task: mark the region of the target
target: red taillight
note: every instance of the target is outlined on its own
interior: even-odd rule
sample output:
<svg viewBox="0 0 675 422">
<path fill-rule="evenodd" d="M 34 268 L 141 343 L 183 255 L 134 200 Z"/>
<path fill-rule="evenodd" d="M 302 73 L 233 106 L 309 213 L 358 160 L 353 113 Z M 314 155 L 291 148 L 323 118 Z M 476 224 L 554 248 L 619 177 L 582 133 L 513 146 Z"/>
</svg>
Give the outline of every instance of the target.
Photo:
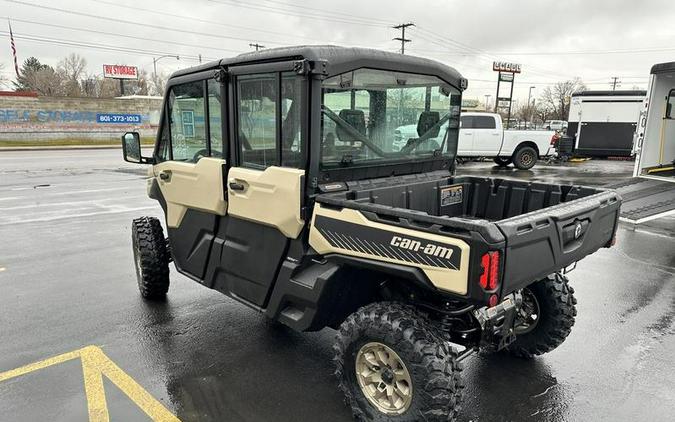
<svg viewBox="0 0 675 422">
<path fill-rule="evenodd" d="M 560 137 L 557 133 L 553 135 L 550 141 L 550 145 L 553 146 L 555 146 Z"/>
<path fill-rule="evenodd" d="M 500 253 L 497 251 L 492 251 L 485 254 L 481 257 L 481 266 L 483 271 L 479 279 L 479 285 L 486 290 L 493 290 L 497 288 L 499 283 L 499 273 Z"/>
<path fill-rule="evenodd" d="M 483 270 L 479 280 L 479 284 L 481 288 L 486 289 L 488 284 L 488 278 L 490 266 L 490 258 L 489 253 L 487 253 L 482 256 L 481 261 L 481 266 Z"/>
<path fill-rule="evenodd" d="M 497 288 L 499 281 L 499 268 L 500 254 L 497 250 L 493 252 L 489 252 L 490 258 L 490 269 L 488 281 L 488 289 L 493 290 Z"/>
</svg>

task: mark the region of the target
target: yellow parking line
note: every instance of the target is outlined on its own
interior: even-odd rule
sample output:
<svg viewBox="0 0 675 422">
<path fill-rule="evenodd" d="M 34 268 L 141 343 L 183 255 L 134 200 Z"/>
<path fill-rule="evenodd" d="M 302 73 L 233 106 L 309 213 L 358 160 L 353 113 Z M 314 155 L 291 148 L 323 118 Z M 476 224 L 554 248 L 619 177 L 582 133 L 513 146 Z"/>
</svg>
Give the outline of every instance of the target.
<svg viewBox="0 0 675 422">
<path fill-rule="evenodd" d="M 123 392 L 154 421 L 171 422 L 180 422 L 178 418 L 173 414 L 111 360 L 105 354 L 101 349 L 95 346 L 88 346 L 78 350 L 60 355 L 4 372 L 0 373 L 0 382 L 14 378 L 74 359 L 80 358 L 82 363 L 84 384 L 90 422 L 109 422 L 109 415 L 103 381 L 103 375 L 107 378 Z"/>
<path fill-rule="evenodd" d="M 75 351 L 56 356 L 45 360 L 20 367 L 6 372 L 0 373 L 0 382 L 17 377 L 54 365 L 80 357 L 80 350 Z"/>
</svg>

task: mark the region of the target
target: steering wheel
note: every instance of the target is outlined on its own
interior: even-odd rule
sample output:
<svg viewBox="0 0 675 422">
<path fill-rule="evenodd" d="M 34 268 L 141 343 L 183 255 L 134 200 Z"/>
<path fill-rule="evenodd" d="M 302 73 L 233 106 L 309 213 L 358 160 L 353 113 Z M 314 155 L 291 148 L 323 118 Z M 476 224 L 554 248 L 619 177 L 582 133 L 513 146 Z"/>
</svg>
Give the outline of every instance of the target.
<svg viewBox="0 0 675 422">
<path fill-rule="evenodd" d="M 192 162 L 197 162 L 200 158 L 204 157 L 208 157 L 209 152 L 208 149 L 201 149 L 195 153 L 193 157 Z"/>
</svg>

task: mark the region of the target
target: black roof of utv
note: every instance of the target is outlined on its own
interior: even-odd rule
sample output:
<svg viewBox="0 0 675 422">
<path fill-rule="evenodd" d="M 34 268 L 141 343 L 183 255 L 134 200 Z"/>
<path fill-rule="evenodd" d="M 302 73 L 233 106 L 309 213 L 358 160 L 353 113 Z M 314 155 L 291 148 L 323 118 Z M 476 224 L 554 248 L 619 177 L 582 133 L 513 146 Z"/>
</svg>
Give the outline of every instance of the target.
<svg viewBox="0 0 675 422">
<path fill-rule="evenodd" d="M 295 60 L 326 61 L 327 65 L 328 77 L 356 69 L 366 67 L 371 68 L 432 75 L 440 78 L 457 88 L 466 89 L 466 82 L 459 72 L 453 68 L 433 60 L 412 56 L 372 49 L 351 47 L 325 46 L 309 45 L 311 46 L 300 46 L 265 49 L 255 52 L 244 53 L 234 57 L 218 60 L 194 67 L 183 69 L 172 74 L 171 78 L 219 67 L 226 67 L 272 62 Z"/>
<path fill-rule="evenodd" d="M 675 62 L 668 62 L 666 63 L 662 63 L 653 65 L 653 66 L 650 73 L 653 74 L 669 72 L 675 71 Z"/>
</svg>

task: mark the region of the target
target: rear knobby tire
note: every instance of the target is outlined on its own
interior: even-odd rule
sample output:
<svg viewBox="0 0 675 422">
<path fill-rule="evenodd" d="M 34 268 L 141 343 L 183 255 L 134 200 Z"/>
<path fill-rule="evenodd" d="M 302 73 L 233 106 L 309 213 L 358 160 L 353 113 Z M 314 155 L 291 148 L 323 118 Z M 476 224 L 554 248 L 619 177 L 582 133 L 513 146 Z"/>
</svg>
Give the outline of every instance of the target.
<svg viewBox="0 0 675 422">
<path fill-rule="evenodd" d="M 529 170 L 535 165 L 538 158 L 538 153 L 533 147 L 529 146 L 522 146 L 516 151 L 513 156 L 513 163 L 515 167 L 521 170 Z"/>
<path fill-rule="evenodd" d="M 512 163 L 512 158 L 510 157 L 502 157 L 496 156 L 498 157 L 494 157 L 493 160 L 495 163 L 496 164 L 501 167 L 505 167 Z"/>
<path fill-rule="evenodd" d="M 516 340 L 507 347 L 507 351 L 518 357 L 529 358 L 549 352 L 561 345 L 570 333 L 577 313 L 575 306 L 577 302 L 574 296 L 574 290 L 568 283 L 568 278 L 560 274 L 552 274 L 546 278 L 532 284 L 526 288 L 532 293 L 538 304 L 539 312 L 536 325 L 524 334 L 518 334 L 516 329 Z"/>
<path fill-rule="evenodd" d="M 379 421 L 454 421 L 459 411 L 463 388 L 461 381 L 461 364 L 456 360 L 458 352 L 439 337 L 434 330 L 415 309 L 401 304 L 389 302 L 370 304 L 360 309 L 348 317 L 339 328 L 334 348 L 336 369 L 335 374 L 339 382 L 339 386 L 356 420 Z M 396 354 L 409 376 L 412 389 L 408 406 L 398 414 L 387 413 L 378 408 L 368 399 L 357 378 L 357 355 L 371 344 L 383 345 Z"/>
<path fill-rule="evenodd" d="M 169 287 L 169 256 L 162 228 L 158 219 L 151 217 L 141 217 L 132 221 L 132 239 L 138 286 L 142 297 L 148 299 L 160 299 L 165 297 Z"/>
</svg>

